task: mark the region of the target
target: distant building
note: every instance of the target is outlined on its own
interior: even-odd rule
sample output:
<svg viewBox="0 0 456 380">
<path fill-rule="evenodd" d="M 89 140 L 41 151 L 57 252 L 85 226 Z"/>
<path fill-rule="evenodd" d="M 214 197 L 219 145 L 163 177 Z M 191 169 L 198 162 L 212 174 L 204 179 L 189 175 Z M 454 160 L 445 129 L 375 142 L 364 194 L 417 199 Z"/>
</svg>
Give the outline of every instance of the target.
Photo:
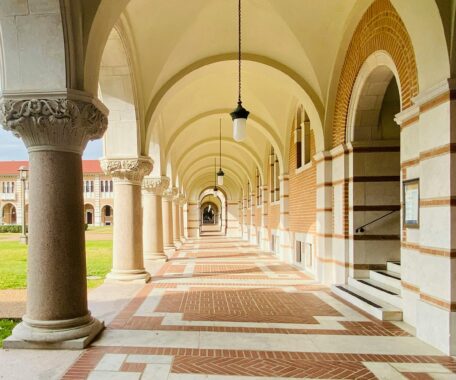
<svg viewBox="0 0 456 380">
<path fill-rule="evenodd" d="M 98 160 L 83 160 L 83 180 L 84 208 L 84 213 L 85 223 L 96 226 L 111 225 L 113 220 L 113 184 L 112 177 L 104 174 L 101 168 Z M 21 207 L 22 184 L 19 178 L 19 174 L 18 170 L 22 166 L 28 167 L 28 161 L 0 161 L 0 225 L 21 224 L 23 215 Z M 26 202 L 25 211 L 26 224 L 28 224 L 28 182 L 26 182 L 25 191 Z"/>
</svg>

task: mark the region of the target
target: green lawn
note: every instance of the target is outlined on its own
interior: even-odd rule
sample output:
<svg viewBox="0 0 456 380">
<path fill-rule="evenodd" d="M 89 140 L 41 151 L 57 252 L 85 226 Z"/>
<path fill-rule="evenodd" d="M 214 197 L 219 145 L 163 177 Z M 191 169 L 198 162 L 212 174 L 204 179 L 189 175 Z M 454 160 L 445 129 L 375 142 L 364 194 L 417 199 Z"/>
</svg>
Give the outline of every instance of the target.
<svg viewBox="0 0 456 380">
<path fill-rule="evenodd" d="M 11 335 L 12 330 L 19 322 L 18 320 L 4 319 L 0 319 L 0 348 L 2 347 L 2 343 L 4 339 Z"/>
<path fill-rule="evenodd" d="M 19 234 L 0 234 L 0 289 L 18 289 L 26 287 L 27 246 L 18 242 Z M 103 227 L 99 228 L 91 228 L 87 235 L 86 247 L 87 259 L 87 276 L 96 276 L 100 279 L 87 279 L 88 288 L 94 288 L 102 284 L 106 275 L 111 268 L 112 262 L 112 241 L 109 235 L 112 231 L 111 227 Z M 2 346 L 2 341 L 11 334 L 12 330 L 19 321 L 8 319 L 0 319 L 0 349 Z M 107 240 L 90 240 L 90 233 L 92 232 L 96 234 L 105 233 Z"/>
<path fill-rule="evenodd" d="M 26 288 L 26 273 L 27 247 L 17 241 L 0 241 L 0 289 L 5 289 Z M 112 240 L 89 240 L 86 242 L 87 262 L 87 276 L 99 276 L 101 278 L 88 280 L 88 287 L 93 288 L 99 286 L 103 281 L 105 276 L 111 268 L 112 258 Z"/>
</svg>

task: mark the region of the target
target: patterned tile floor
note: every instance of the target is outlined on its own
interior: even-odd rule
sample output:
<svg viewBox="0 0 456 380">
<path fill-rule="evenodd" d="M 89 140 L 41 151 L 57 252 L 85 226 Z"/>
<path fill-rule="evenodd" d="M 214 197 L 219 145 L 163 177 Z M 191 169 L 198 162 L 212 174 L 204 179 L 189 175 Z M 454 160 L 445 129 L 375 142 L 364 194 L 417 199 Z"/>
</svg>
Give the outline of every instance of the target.
<svg viewBox="0 0 456 380">
<path fill-rule="evenodd" d="M 184 244 L 159 270 L 151 283 L 145 285 L 109 325 L 92 347 L 85 351 L 66 373 L 63 379 L 126 379 L 180 379 L 185 380 L 264 379 L 456 379 L 456 360 L 446 356 L 412 336 L 404 324 L 378 321 L 347 304 L 299 270 L 255 249 L 244 242 L 216 237 L 209 237 Z"/>
</svg>

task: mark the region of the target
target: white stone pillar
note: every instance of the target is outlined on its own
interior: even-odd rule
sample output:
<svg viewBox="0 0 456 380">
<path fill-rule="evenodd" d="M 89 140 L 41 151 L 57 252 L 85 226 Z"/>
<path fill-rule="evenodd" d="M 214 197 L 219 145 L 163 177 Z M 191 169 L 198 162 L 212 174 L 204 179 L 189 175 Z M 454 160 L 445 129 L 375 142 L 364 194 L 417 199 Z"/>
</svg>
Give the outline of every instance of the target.
<svg viewBox="0 0 456 380">
<path fill-rule="evenodd" d="M 87 303 L 86 265 L 82 182 L 83 178 L 81 155 L 88 141 L 101 138 L 107 127 L 107 110 L 102 104 L 81 93 L 74 99 L 71 94 L 61 93 L 45 99 L 2 99 L 0 122 L 6 130 L 12 131 L 16 136 L 21 137 L 29 152 L 30 185 L 29 196 L 29 239 L 26 313 L 10 338 L 3 343 L 5 348 L 66 348 L 79 349 L 85 347 L 103 329 L 103 324 L 91 316 Z"/>
<path fill-rule="evenodd" d="M 180 195 L 179 198 L 179 228 L 180 240 L 182 243 L 185 242 L 184 223 L 184 206 L 186 202 L 186 199 L 184 195 Z"/>
<path fill-rule="evenodd" d="M 163 191 L 169 186 L 169 178 L 165 177 L 161 177 L 159 178 L 145 178 L 143 181 L 143 231 L 144 253 L 144 260 L 163 261 L 167 261 L 167 257 L 164 252 L 163 233 L 163 221 L 162 198 Z"/>
<path fill-rule="evenodd" d="M 249 222 L 250 226 L 250 233 L 249 240 L 251 244 L 256 245 L 257 241 L 256 234 L 257 236 L 256 224 L 255 213 L 256 209 L 255 194 L 254 192 L 251 192 L 249 196 L 250 196 L 250 218 Z"/>
<path fill-rule="evenodd" d="M 279 226 L 280 230 L 279 234 L 280 238 L 280 258 L 286 262 L 291 263 L 293 262 L 293 254 L 291 234 L 289 230 L 289 175 L 279 175 L 280 197 L 280 221 Z"/>
<path fill-rule="evenodd" d="M 165 250 L 174 250 L 173 227 L 173 220 L 172 216 L 173 212 L 173 200 L 174 196 L 172 191 L 169 189 L 164 192 L 162 197 L 163 215 L 163 230 L 164 246 Z"/>
<path fill-rule="evenodd" d="M 248 241 L 249 239 L 249 230 L 248 225 L 249 221 L 247 219 L 247 199 L 245 198 L 243 198 L 242 203 L 242 217 L 243 221 L 242 230 L 242 237 L 243 239 Z"/>
<path fill-rule="evenodd" d="M 191 238 L 197 238 L 199 237 L 200 225 L 200 221 L 199 208 L 197 203 L 192 202 L 188 202 L 188 237 Z"/>
<path fill-rule="evenodd" d="M 141 184 L 143 177 L 151 172 L 153 165 L 152 160 L 148 157 L 142 157 L 138 158 L 112 159 L 104 159 L 101 163 L 103 169 L 106 174 L 113 176 L 114 186 L 114 196 L 113 247 L 113 267 L 106 279 L 118 281 L 131 281 L 146 282 L 150 280 L 150 275 L 144 268 L 143 250 L 142 221 L 141 188 Z"/>
<path fill-rule="evenodd" d="M 178 248 L 181 246 L 180 235 L 180 227 L 179 206 L 179 195 L 178 190 L 177 188 L 173 188 L 173 196 L 174 194 L 173 203 L 172 213 L 173 229 L 173 242 L 175 247 Z"/>
<path fill-rule="evenodd" d="M 269 251 L 270 244 L 269 241 L 269 235 L 267 222 L 268 216 L 268 198 L 269 194 L 267 186 L 263 186 L 259 189 L 262 193 L 261 217 L 261 239 L 260 246 L 263 251 Z"/>
<path fill-rule="evenodd" d="M 316 268 L 318 280 L 328 284 L 332 283 L 334 279 L 332 248 L 333 220 L 333 208 L 332 163 L 332 158 L 330 152 L 319 152 L 315 157 L 316 168 L 317 172 L 316 177 L 316 204 L 316 217 L 317 247 L 318 259 Z"/>
</svg>

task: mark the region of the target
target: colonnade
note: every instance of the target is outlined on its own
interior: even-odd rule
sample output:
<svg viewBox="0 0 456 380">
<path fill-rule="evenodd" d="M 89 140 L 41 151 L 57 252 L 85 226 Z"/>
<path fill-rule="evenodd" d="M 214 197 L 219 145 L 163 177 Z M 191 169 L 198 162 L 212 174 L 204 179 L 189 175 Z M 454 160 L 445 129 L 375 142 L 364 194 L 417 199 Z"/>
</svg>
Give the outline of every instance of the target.
<svg viewBox="0 0 456 380">
<path fill-rule="evenodd" d="M 88 141 L 101 138 L 108 126 L 107 110 L 102 103 L 85 94 L 58 93 L 51 97 L 31 99 L 4 98 L 0 114 L 3 127 L 22 139 L 29 153 L 30 177 L 29 198 L 30 202 L 28 271 L 27 275 L 28 291 L 26 311 L 22 321 L 14 330 L 11 338 L 4 342 L 4 346 L 10 348 L 57 348 L 78 349 L 86 347 L 103 328 L 103 322 L 93 317 L 88 309 L 85 248 L 82 155 Z M 183 207 L 187 199 L 174 188 L 169 191 L 169 178 L 144 178 L 152 171 L 153 161 L 148 157 L 104 159 L 101 164 L 104 171 L 113 176 L 115 205 L 113 247 L 113 267 L 107 277 L 108 281 L 149 281 L 151 275 L 145 270 L 144 260 L 166 261 L 165 250 L 173 248 L 185 239 Z M 172 240 L 173 227 L 176 231 Z M 172 215 L 172 204 L 175 211 Z"/>
</svg>

